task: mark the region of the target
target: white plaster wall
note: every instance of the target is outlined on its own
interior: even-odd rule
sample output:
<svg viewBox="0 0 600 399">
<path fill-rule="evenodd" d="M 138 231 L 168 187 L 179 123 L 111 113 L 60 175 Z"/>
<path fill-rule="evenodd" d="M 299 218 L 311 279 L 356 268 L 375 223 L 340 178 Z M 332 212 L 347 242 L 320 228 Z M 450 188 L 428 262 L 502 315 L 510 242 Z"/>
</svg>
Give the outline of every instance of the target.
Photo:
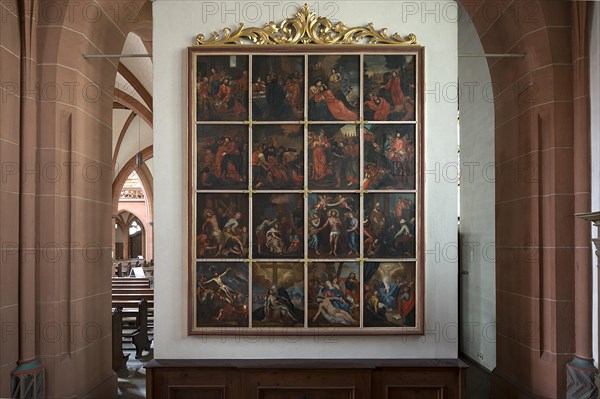
<svg viewBox="0 0 600 399">
<path fill-rule="evenodd" d="M 600 2 L 595 2 L 593 10 L 591 37 L 590 60 L 591 111 L 592 175 L 592 200 L 591 211 L 600 211 Z M 594 357 L 598 366 L 598 294 L 598 258 L 593 254 L 593 279 L 594 283 L 593 290 L 594 295 L 593 298 L 593 343 Z M 592 235 L 593 238 L 598 237 L 598 229 L 593 228 Z"/>
<path fill-rule="evenodd" d="M 261 26 L 270 20 L 278 22 L 298 9 L 299 2 L 212 2 L 168 0 L 155 0 L 153 4 L 154 115 L 155 229 L 156 278 L 155 283 L 155 358 L 163 358 L 349 358 L 456 358 L 458 353 L 457 298 L 457 257 L 451 259 L 440 255 L 448 245 L 455 244 L 457 235 L 457 184 L 440 179 L 434 165 L 456 162 L 457 135 L 456 128 L 457 27 L 456 23 L 457 7 L 455 1 L 371 1 L 309 2 L 321 15 L 345 22 L 350 26 L 374 22 L 376 27 L 388 27 L 390 32 L 415 33 L 420 43 L 426 46 L 426 144 L 427 179 L 425 187 L 427 257 L 426 266 L 426 327 L 428 334 L 424 336 L 330 337 L 211 337 L 187 336 L 187 182 L 186 178 L 187 46 L 192 45 L 196 34 L 207 33 L 244 22 L 249 26 Z"/>
<path fill-rule="evenodd" d="M 494 107 L 489 68 L 485 57 L 464 57 L 459 57 L 458 75 L 460 84 L 460 154 L 461 162 L 460 201 L 461 271 L 466 272 L 461 277 L 461 335 L 460 350 L 487 369 L 492 370 L 496 364 L 495 324 L 496 318 L 495 285 L 495 189 L 493 172 L 494 152 Z M 460 55 L 484 54 L 479 36 L 466 11 L 460 14 L 458 26 L 458 49 Z"/>
</svg>

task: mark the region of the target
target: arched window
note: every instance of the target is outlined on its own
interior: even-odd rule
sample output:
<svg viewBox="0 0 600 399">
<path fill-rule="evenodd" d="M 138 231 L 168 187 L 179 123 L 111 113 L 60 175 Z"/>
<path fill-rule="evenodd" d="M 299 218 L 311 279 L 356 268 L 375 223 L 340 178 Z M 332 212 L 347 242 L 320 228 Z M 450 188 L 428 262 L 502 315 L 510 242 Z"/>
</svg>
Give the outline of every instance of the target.
<svg viewBox="0 0 600 399">
<path fill-rule="evenodd" d="M 128 228 L 129 252 L 129 258 L 137 258 L 144 255 L 144 233 L 142 223 L 135 217 L 130 223 Z"/>
</svg>

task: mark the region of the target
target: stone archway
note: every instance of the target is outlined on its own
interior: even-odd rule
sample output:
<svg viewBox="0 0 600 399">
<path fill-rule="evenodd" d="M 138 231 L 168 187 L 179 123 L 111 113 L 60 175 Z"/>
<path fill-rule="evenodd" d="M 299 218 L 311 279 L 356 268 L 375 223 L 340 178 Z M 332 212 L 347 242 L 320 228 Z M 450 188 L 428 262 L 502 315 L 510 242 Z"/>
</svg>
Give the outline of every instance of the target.
<svg viewBox="0 0 600 399">
<path fill-rule="evenodd" d="M 128 245 L 128 258 L 136 258 L 139 256 L 145 257 L 145 231 L 144 224 L 140 221 L 138 217 L 132 214 L 133 217 L 129 221 L 127 225 Z M 132 234 L 131 231 L 132 228 L 138 228 L 140 229 Z"/>
<path fill-rule="evenodd" d="M 47 398 L 78 397 L 114 397 L 118 381 L 111 367 L 110 269 L 111 255 L 111 132 L 114 84 L 117 68 L 115 58 L 83 59 L 82 54 L 118 54 L 146 0 L 129 1 L 126 8 L 115 13 L 108 2 L 41 2 L 29 0 L 2 1 L 3 31 L 2 37 L 3 93 L 7 81 L 11 83 L 0 113 L 2 121 L 3 162 L 11 162 L 16 166 L 9 180 L 1 184 L 14 194 L 3 203 L 3 211 L 15 215 L 6 220 L 2 214 L 3 226 L 14 226 L 12 231 L 3 228 L 3 242 L 14 242 L 13 255 L 3 266 L 2 287 L 14 287 L 2 300 L 14 311 L 2 313 L 2 323 L 14 323 L 15 329 L 8 339 L 1 342 L 0 397 L 10 397 L 10 373 L 20 364 L 18 370 L 38 364 L 44 368 L 44 392 Z M 27 255 L 27 249 L 41 246 L 50 249 L 42 256 Z M 48 336 L 49 325 L 58 328 L 59 335 Z M 18 373 L 14 381 L 23 381 Z"/>
<path fill-rule="evenodd" d="M 588 105 L 587 46 L 587 2 L 545 1 L 510 2 L 460 0 L 471 16 L 486 53 L 508 53 L 525 54 L 522 58 L 487 58 L 494 87 L 496 183 L 496 231 L 497 365 L 492 378 L 494 397 L 564 397 L 567 393 L 567 365 L 575 357 L 591 359 L 591 259 L 589 225 L 574 219 L 574 213 L 589 211 L 590 187 Z"/>
</svg>

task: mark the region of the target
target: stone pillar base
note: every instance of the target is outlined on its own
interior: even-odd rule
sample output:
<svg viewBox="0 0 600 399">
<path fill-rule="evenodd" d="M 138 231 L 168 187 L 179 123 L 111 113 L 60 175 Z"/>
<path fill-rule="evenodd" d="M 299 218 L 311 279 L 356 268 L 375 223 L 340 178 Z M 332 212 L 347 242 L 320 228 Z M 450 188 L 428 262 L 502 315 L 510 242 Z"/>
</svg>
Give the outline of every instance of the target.
<svg viewBox="0 0 600 399">
<path fill-rule="evenodd" d="M 592 398 L 596 398 L 598 394 L 598 389 L 595 382 L 595 378 L 597 374 L 597 370 L 594 366 L 592 359 L 586 359 L 575 357 L 571 362 L 567 364 L 567 393 L 566 395 L 567 399 Z"/>
<path fill-rule="evenodd" d="M 44 374 L 45 368 L 40 362 L 35 359 L 23 362 L 18 362 L 18 367 L 11 373 L 11 386 L 12 398 L 17 399 L 43 399 L 44 395 Z"/>
</svg>

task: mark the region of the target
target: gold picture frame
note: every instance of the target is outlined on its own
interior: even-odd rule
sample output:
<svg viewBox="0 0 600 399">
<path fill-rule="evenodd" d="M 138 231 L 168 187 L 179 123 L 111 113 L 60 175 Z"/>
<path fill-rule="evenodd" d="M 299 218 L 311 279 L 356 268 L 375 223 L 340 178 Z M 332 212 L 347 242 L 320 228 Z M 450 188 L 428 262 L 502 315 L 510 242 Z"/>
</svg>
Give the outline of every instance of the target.
<svg viewBox="0 0 600 399">
<path fill-rule="evenodd" d="M 372 27 L 350 27 L 313 14 L 307 5 L 278 26 L 272 22 L 260 28 L 225 29 L 206 38 L 199 33 L 195 46 L 188 48 L 188 245 L 188 333 L 246 335 L 318 335 L 424 334 L 424 202 L 423 191 L 424 121 L 424 48 L 416 43 L 415 35 L 402 36 Z"/>
</svg>

